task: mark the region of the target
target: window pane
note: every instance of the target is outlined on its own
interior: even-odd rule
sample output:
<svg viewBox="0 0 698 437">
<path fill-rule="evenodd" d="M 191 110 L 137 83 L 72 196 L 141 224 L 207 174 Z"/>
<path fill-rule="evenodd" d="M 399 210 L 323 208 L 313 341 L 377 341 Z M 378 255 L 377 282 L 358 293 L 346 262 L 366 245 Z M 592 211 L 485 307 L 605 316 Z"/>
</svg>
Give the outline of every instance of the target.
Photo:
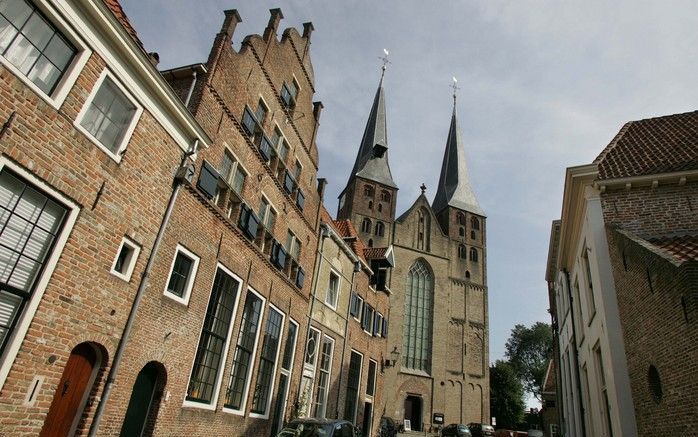
<svg viewBox="0 0 698 437">
<path fill-rule="evenodd" d="M 286 341 L 282 363 L 282 369 L 290 370 L 292 365 L 292 361 L 296 339 L 297 331 L 297 327 L 294 323 L 289 323 Z"/>
<path fill-rule="evenodd" d="M 71 60 L 75 50 L 61 37 L 57 34 L 54 35 L 43 54 L 48 58 L 48 60 L 52 63 L 59 69 L 64 70 Z"/>
<path fill-rule="evenodd" d="M 4 54 L 4 52 L 18 32 L 16 28 L 4 17 L 0 16 L 0 49 Z M 3 2 L 5 3 L 0 3 L 0 5 L 4 5 L 9 2 Z"/>
<path fill-rule="evenodd" d="M 136 111 L 136 107 L 129 101 L 112 81 L 107 77 L 102 83 L 83 118 L 81 125 L 106 147 L 113 153 L 117 153 L 127 129 Z"/>
<path fill-rule="evenodd" d="M 271 387 L 271 381 L 276 363 L 278 347 L 280 339 L 281 330 L 283 323 L 283 317 L 281 313 L 271 308 L 267 323 L 262 348 L 259 370 L 257 377 L 257 382 L 253 399 L 252 412 L 262 414 L 266 413 Z"/>
<path fill-rule="evenodd" d="M 27 75 L 33 65 L 38 58 L 40 54 L 39 50 L 34 47 L 29 40 L 20 34 L 15 39 L 8 49 L 5 55 L 9 62 L 19 69 L 24 75 Z"/>
<path fill-rule="evenodd" d="M 188 280 L 193 264 L 193 260 L 181 252 L 178 252 L 175 261 L 168 284 L 167 291 L 179 297 L 184 297 L 185 290 L 187 286 Z"/>
<path fill-rule="evenodd" d="M 32 13 L 32 7 L 23 0 L 8 0 L 0 2 L 0 13 L 17 27 L 21 28 Z"/>
<path fill-rule="evenodd" d="M 242 192 L 243 184 L 244 186 L 245 175 L 239 167 L 238 166 L 233 182 L 233 188 L 237 193 L 241 193 Z"/>
<path fill-rule="evenodd" d="M 45 93 L 50 94 L 54 85 L 60 76 L 61 72 L 44 56 L 40 56 L 29 73 L 28 72 L 27 77 Z"/>
<path fill-rule="evenodd" d="M 39 50 L 43 50 L 47 45 L 53 34 L 53 29 L 40 15 L 35 12 L 29 19 L 21 31 L 32 44 Z"/>
<path fill-rule="evenodd" d="M 247 385 L 250 374 L 251 360 L 251 356 L 254 349 L 254 345 L 261 314 L 262 306 L 262 300 L 253 293 L 248 291 L 243 313 L 240 331 L 234 357 L 234 360 L 229 385 L 226 393 L 225 404 L 226 407 L 237 409 L 241 408 L 243 401 L 243 395 Z"/>
</svg>

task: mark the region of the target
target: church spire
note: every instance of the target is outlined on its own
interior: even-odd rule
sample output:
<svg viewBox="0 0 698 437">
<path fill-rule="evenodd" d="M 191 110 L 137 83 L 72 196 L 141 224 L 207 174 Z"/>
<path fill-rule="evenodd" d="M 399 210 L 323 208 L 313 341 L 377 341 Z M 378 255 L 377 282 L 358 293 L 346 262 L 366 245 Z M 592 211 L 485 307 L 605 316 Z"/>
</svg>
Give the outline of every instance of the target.
<svg viewBox="0 0 698 437">
<path fill-rule="evenodd" d="M 393 180 L 388 161 L 388 148 L 386 122 L 385 99 L 384 95 L 383 82 L 385 71 L 389 62 L 387 58 L 388 52 L 384 49 L 385 57 L 381 58 L 383 62 L 379 86 L 376 93 L 353 169 L 350 176 L 349 184 L 355 176 L 374 181 L 392 188 L 398 188 Z"/>
<path fill-rule="evenodd" d="M 450 127 L 447 140 L 440 177 L 432 207 L 437 214 L 445 208 L 449 206 L 484 216 L 484 212 L 480 207 L 470 183 L 460 131 L 457 119 L 456 102 L 457 81 L 454 77 L 453 87 L 454 91 L 453 95 L 454 103 Z"/>
</svg>

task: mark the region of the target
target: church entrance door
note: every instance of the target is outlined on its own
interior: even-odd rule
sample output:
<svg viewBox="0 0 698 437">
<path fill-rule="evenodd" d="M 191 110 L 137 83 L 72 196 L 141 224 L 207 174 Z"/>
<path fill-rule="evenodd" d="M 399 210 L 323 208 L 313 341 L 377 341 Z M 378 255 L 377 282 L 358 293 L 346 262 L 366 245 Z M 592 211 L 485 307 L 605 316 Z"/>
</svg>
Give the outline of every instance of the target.
<svg viewBox="0 0 698 437">
<path fill-rule="evenodd" d="M 411 429 L 414 431 L 422 431 L 422 397 L 413 395 L 408 395 L 405 400 L 405 419 L 410 420 L 411 424 Z"/>
</svg>

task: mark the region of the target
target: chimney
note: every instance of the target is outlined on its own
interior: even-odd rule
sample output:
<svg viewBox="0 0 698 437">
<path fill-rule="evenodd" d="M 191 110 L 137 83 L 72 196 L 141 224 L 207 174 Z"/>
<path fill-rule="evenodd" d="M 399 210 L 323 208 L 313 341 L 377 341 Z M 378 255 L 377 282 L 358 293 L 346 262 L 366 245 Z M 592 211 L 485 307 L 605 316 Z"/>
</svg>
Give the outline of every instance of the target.
<svg viewBox="0 0 698 437">
<path fill-rule="evenodd" d="M 148 52 L 148 57 L 151 63 L 156 68 L 160 61 L 160 57 L 158 53 L 156 52 L 150 52 L 149 54 Z"/>
<path fill-rule="evenodd" d="M 274 8 L 270 10 L 270 18 L 267 26 L 264 32 L 263 37 L 264 41 L 269 41 L 269 39 L 272 35 L 276 36 L 276 34 L 280 20 L 284 18 L 282 12 L 280 8 Z"/>
<path fill-rule="evenodd" d="M 311 39 L 310 38 L 310 37 L 314 29 L 312 22 L 305 22 L 307 23 L 303 23 L 303 38 Z"/>
<path fill-rule="evenodd" d="M 313 115 L 316 123 L 319 123 L 321 112 L 324 107 L 324 106 L 321 101 L 315 101 L 317 102 L 313 102 Z"/>
<path fill-rule="evenodd" d="M 321 201 L 323 200 L 324 196 L 325 189 L 327 184 L 327 180 L 324 178 L 318 178 L 317 180 L 318 182 L 317 191 L 320 197 Z"/>
<path fill-rule="evenodd" d="M 231 41 L 233 34 L 238 23 L 242 22 L 240 15 L 236 9 L 224 10 L 225 18 L 220 33 L 227 35 L 228 40 Z"/>
</svg>

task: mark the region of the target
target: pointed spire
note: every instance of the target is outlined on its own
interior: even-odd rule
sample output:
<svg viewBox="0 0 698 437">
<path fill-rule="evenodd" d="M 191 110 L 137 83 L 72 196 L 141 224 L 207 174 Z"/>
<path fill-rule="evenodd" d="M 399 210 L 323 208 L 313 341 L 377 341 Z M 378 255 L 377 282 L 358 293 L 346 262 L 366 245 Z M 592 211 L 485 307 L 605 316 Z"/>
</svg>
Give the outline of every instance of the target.
<svg viewBox="0 0 698 437">
<path fill-rule="evenodd" d="M 460 131 L 457 119 L 456 102 L 457 81 L 455 77 L 452 87 L 454 90 L 453 95 L 454 103 L 450 127 L 439 181 L 432 207 L 436 214 L 449 206 L 484 216 L 484 212 L 480 207 L 470 183 Z"/>
<path fill-rule="evenodd" d="M 378 89 L 376 93 L 353 169 L 350 176 L 349 183 L 356 176 L 377 182 L 390 187 L 398 188 L 393 180 L 388 161 L 388 147 L 386 121 L 385 100 L 383 86 L 384 75 L 389 63 L 387 56 L 389 51 L 384 50 L 385 56 L 380 58 L 383 62 L 381 69 L 381 77 Z"/>
</svg>

